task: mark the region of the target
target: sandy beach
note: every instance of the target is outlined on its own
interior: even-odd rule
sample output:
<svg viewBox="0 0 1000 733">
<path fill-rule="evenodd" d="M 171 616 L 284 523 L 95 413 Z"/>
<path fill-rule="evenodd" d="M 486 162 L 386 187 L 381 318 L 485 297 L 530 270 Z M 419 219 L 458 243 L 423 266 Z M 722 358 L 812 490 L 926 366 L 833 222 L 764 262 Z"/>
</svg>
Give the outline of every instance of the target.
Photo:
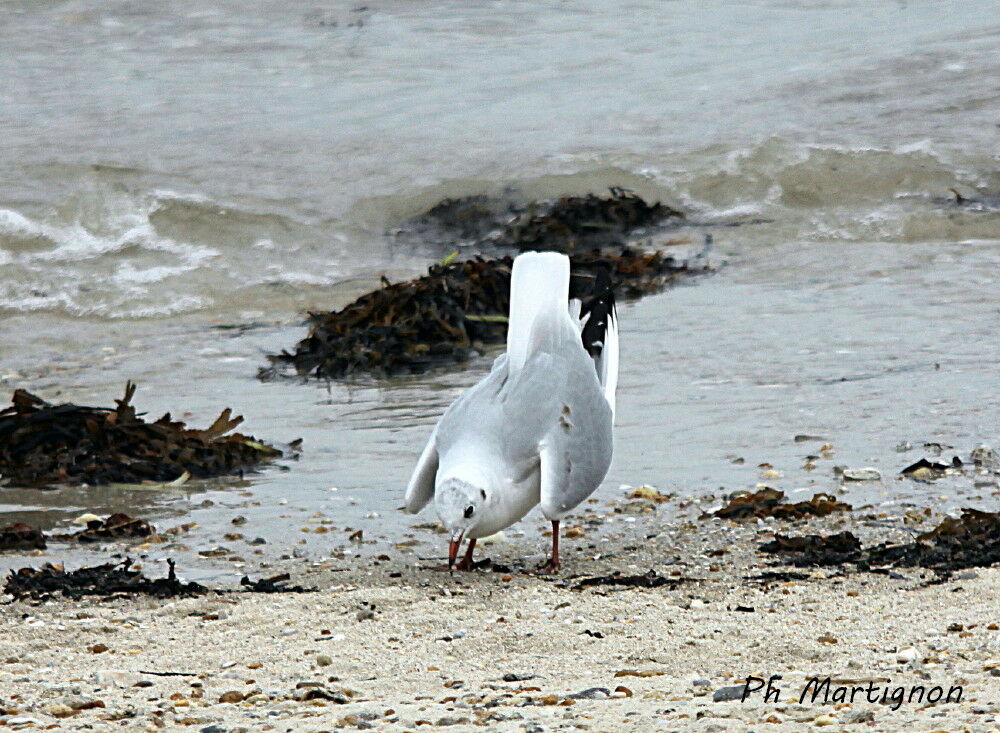
<svg viewBox="0 0 1000 733">
<path fill-rule="evenodd" d="M 2 724 L 13 729 L 93 730 L 314 731 L 339 729 L 540 731 L 547 730 L 644 731 L 793 731 L 815 726 L 834 730 L 987 731 L 1000 729 L 1000 615 L 997 604 L 1000 569 L 973 569 L 936 584 L 927 570 L 874 575 L 836 567 L 807 571 L 793 580 L 759 578 L 764 573 L 789 571 L 755 549 L 774 529 L 771 522 L 700 521 L 693 519 L 667 524 L 650 517 L 637 522 L 636 540 L 595 555 L 585 536 L 566 540 L 566 566 L 558 577 L 484 571 L 450 574 L 428 569 L 407 550 L 394 551 L 390 560 L 352 559 L 323 563 L 285 562 L 294 582 L 319 589 L 315 593 L 270 595 L 239 593 L 162 601 L 150 599 L 6 604 L 0 629 L 0 686 L 4 691 Z M 891 517 L 874 523 L 835 515 L 796 523 L 795 530 L 829 532 L 849 526 L 864 541 L 906 536 Z M 575 587 L 581 579 L 615 571 L 638 575 L 651 569 L 674 581 L 659 588 Z M 778 699 L 719 700 L 720 689 L 780 674 Z M 526 549 L 523 541 L 486 546 L 495 562 L 514 560 Z M 853 704 L 835 696 L 838 687 L 858 688 Z M 937 686 L 953 700 L 918 701 Z M 814 678 L 832 683 L 813 700 Z"/>
<path fill-rule="evenodd" d="M 0 730 L 255 732 L 344 730 L 784 732 L 811 730 L 1000 733 L 1000 309 L 1000 171 L 997 140 L 1000 31 L 996 0 L 686 0 L 486 2 L 248 3 L 244 0 L 16 0 L 0 3 L 0 553 Z M 535 248 L 571 256 L 570 295 L 609 306 L 604 279 L 616 290 L 620 351 L 616 379 L 595 363 L 615 419 L 610 433 L 600 410 L 570 408 L 511 461 L 477 449 L 466 454 L 504 480 L 555 465 L 550 435 L 589 426 L 563 467 L 605 465 L 563 524 L 559 574 L 533 574 L 551 546 L 539 508 L 476 548 L 477 571 L 442 573 L 448 538 L 435 507 L 406 514 L 406 486 L 432 433 L 442 476 L 450 470 L 435 425 L 459 395 L 488 375 L 512 327 L 513 256 Z M 114 562 L 166 596 L 5 594 L 10 578 L 64 578 Z M 822 503 L 831 513 L 716 514 L 737 491 Z M 555 368 L 514 414 L 545 415 L 534 395 L 587 384 Z M 493 434 L 526 439 L 529 422 L 494 411 Z M 441 506 L 487 531 L 476 496 Z M 592 356 L 612 343 L 592 319 L 581 342 Z M 458 435 L 481 435 L 485 412 L 468 409 Z M 167 571 L 204 589 L 179 597 Z"/>
</svg>

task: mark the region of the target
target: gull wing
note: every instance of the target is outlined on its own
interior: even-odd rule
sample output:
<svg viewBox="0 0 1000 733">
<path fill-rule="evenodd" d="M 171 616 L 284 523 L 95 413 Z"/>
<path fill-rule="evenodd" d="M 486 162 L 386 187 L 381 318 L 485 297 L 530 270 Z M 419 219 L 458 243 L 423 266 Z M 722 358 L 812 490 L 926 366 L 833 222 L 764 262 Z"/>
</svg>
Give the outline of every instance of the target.
<svg viewBox="0 0 1000 733">
<path fill-rule="evenodd" d="M 435 480 L 439 462 L 439 457 L 436 445 L 436 429 L 430 437 L 422 453 L 412 474 L 405 493 L 405 508 L 410 513 L 417 513 L 425 507 L 434 496 Z"/>
<path fill-rule="evenodd" d="M 606 475 L 612 456 L 612 410 L 606 399 L 590 359 L 581 347 L 578 353 L 558 361 L 554 368 L 562 372 L 562 380 L 551 373 L 538 373 L 537 378 L 550 384 L 560 384 L 562 388 L 557 393 L 556 409 L 547 432 L 538 445 L 540 465 L 540 498 L 542 511 L 548 519 L 559 519 L 594 492 Z"/>
</svg>

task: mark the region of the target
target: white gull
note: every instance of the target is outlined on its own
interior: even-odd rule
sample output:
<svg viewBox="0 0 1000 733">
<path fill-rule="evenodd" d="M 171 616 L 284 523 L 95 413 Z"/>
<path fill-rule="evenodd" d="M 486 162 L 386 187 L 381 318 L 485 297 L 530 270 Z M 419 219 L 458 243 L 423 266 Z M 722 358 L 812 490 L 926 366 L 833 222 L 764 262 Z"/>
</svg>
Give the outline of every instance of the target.
<svg viewBox="0 0 1000 733">
<path fill-rule="evenodd" d="M 593 298 L 581 307 L 580 301 L 569 301 L 570 263 L 565 254 L 529 252 L 516 257 L 512 270 L 507 352 L 496 359 L 489 374 L 455 400 L 440 419 L 418 461 L 406 491 L 406 510 L 416 514 L 433 499 L 439 517 L 449 534 L 449 567 L 453 566 L 463 537 L 469 539 L 468 549 L 458 569 L 471 569 L 475 540 L 493 534 L 517 522 L 537 504 L 552 525 L 552 553 L 546 569 L 558 568 L 559 521 L 597 489 L 606 474 L 612 458 L 612 429 L 618 366 L 618 338 L 614 301 L 608 272 L 598 273 Z"/>
</svg>

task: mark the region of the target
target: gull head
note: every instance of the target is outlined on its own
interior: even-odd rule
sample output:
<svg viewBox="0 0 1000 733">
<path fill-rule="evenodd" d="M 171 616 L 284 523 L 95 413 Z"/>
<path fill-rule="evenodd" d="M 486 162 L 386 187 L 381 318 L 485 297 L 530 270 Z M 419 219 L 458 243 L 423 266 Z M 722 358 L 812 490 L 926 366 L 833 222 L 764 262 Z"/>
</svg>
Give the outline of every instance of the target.
<svg viewBox="0 0 1000 733">
<path fill-rule="evenodd" d="M 449 565 L 453 564 L 463 537 L 478 525 L 487 501 L 487 493 L 485 489 L 458 478 L 449 478 L 436 487 L 434 496 L 435 506 L 439 518 L 449 534 Z"/>
</svg>

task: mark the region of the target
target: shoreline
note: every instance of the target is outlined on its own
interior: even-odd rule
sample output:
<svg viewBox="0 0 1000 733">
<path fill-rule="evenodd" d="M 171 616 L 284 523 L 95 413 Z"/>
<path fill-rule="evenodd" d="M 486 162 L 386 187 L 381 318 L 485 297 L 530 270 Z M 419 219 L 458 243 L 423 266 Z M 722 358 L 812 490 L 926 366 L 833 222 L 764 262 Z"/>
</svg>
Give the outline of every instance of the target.
<svg viewBox="0 0 1000 733">
<path fill-rule="evenodd" d="M 941 583 L 919 569 L 875 575 L 838 567 L 812 569 L 784 581 L 766 573 L 783 570 L 755 548 L 775 531 L 830 533 L 849 525 L 866 539 L 885 535 L 885 527 L 861 521 L 855 512 L 793 522 L 666 521 L 653 516 L 641 523 L 635 545 L 617 537 L 610 552 L 594 554 L 581 540 L 569 540 L 563 574 L 549 577 L 510 572 L 441 573 L 423 569 L 417 557 L 398 551 L 389 561 L 355 557 L 332 564 L 289 560 L 271 569 L 290 571 L 293 583 L 320 589 L 308 594 L 230 594 L 164 601 L 149 598 L 83 602 L 9 603 L 0 630 L 0 684 L 7 692 L 1 721 L 11 728 L 57 725 L 58 729 L 197 730 L 209 731 L 373 729 L 672 731 L 801 730 L 803 726 L 840 726 L 852 730 L 997 730 L 1000 721 L 1000 644 L 1000 568 L 966 570 Z M 829 675 L 837 685 L 869 685 L 963 687 L 961 701 L 886 705 L 861 700 L 799 703 L 790 693 Z M 656 588 L 574 587 L 580 577 L 605 573 L 640 574 L 649 567 L 678 582 Z M 713 698 L 740 693 L 748 675 L 765 679 L 781 674 L 782 700 Z M 524 541 L 485 547 L 498 563 L 523 557 Z"/>
</svg>

